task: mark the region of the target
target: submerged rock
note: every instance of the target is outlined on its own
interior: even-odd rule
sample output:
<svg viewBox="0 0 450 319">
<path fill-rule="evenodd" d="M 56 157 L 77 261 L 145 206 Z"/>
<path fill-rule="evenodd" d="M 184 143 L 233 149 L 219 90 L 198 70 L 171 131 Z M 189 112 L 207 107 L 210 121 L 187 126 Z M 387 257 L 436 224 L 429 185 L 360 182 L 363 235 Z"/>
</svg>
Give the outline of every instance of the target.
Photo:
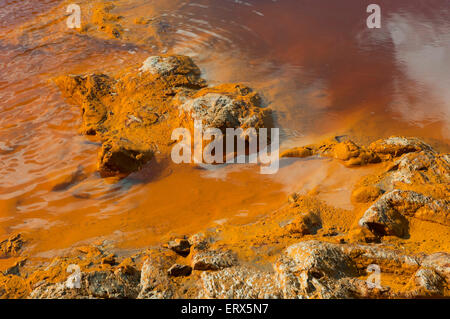
<svg viewBox="0 0 450 319">
<path fill-rule="evenodd" d="M 371 182 L 384 191 L 389 191 L 398 188 L 409 189 L 417 191 L 436 198 L 444 198 L 448 197 L 448 184 L 450 181 L 450 162 L 446 154 L 438 154 L 434 152 L 426 152 L 423 151 L 415 153 L 408 153 L 395 160 L 388 168 L 386 172 L 381 175 L 375 180 L 372 177 Z"/>
<path fill-rule="evenodd" d="M 188 113 L 193 120 L 199 120 L 207 126 L 221 129 L 224 134 L 227 128 L 253 128 L 257 129 L 263 127 L 266 116 L 266 112 L 260 108 L 260 99 L 258 95 L 245 86 L 239 85 L 223 85 L 213 88 L 205 88 L 196 93 L 193 97 L 180 106 L 180 109 Z"/>
<path fill-rule="evenodd" d="M 296 147 L 285 151 L 280 154 L 280 157 L 285 158 L 291 158 L 289 157 L 298 158 L 304 158 L 309 157 L 314 155 L 314 151 L 312 148 L 306 147 Z"/>
</svg>

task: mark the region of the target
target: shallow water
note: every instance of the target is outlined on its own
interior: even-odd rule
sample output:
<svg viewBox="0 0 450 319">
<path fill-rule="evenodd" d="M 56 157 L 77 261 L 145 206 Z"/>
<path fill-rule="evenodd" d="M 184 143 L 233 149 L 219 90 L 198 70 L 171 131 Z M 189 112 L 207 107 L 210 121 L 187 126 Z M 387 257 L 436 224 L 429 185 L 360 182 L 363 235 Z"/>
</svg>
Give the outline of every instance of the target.
<svg viewBox="0 0 450 319">
<path fill-rule="evenodd" d="M 422 137 L 443 151 L 448 151 L 450 136 L 450 8 L 446 0 L 412 0 L 378 1 L 382 9 L 382 29 L 366 29 L 366 1 L 238 0 L 197 1 L 185 3 L 165 12 L 161 17 L 166 38 L 170 39 L 165 48 L 152 48 L 152 44 L 104 40 L 67 30 L 60 1 L 1 1 L 0 7 L 0 238 L 15 232 L 26 232 L 32 239 L 31 252 L 47 257 L 79 243 L 109 239 L 124 247 L 142 247 L 152 244 L 171 233 L 190 234 L 225 221 L 244 223 L 281 206 L 288 192 L 296 190 L 307 191 L 321 185 L 323 198 L 337 206 L 350 209 L 349 189 L 340 189 L 339 180 L 355 181 L 368 171 L 363 169 L 349 171 L 328 160 L 308 160 L 284 161 L 278 174 L 270 176 L 259 175 L 259 168 L 252 166 L 230 166 L 213 172 L 154 161 L 146 169 L 119 182 L 100 178 L 95 168 L 98 145 L 77 133 L 80 120 L 79 108 L 67 104 L 51 81 L 57 75 L 72 73 L 109 72 L 140 63 L 149 55 L 165 51 L 186 54 L 193 57 L 210 83 L 243 82 L 261 92 L 267 105 L 274 109 L 276 123 L 282 130 L 283 147 L 312 142 L 330 134 L 349 135 L 361 142 L 396 134 Z M 122 1 L 123 15 L 130 19 L 151 15 L 148 1 Z"/>
</svg>

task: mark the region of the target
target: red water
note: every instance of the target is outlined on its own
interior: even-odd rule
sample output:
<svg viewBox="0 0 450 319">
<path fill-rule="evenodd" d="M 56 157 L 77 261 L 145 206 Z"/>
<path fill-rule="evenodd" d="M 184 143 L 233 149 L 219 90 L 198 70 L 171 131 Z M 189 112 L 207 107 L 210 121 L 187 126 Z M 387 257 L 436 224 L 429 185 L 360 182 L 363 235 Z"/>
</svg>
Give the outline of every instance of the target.
<svg viewBox="0 0 450 319">
<path fill-rule="evenodd" d="M 277 175 L 261 176 L 257 167 L 229 167 L 210 172 L 188 167 L 150 163 L 149 167 L 119 182 L 101 179 L 95 171 L 97 145 L 76 133 L 80 123 L 79 108 L 67 104 L 50 80 L 57 75 L 73 73 L 109 72 L 140 63 L 149 55 L 160 53 L 164 48 L 152 48 L 152 43 L 101 39 L 67 29 L 64 15 L 66 3 L 59 1 L 10 1 L 0 0 L 0 238 L 19 231 L 31 238 L 30 253 L 48 256 L 79 243 L 108 239 L 123 247 L 134 248 L 150 245 L 170 233 L 192 233 L 222 222 L 247 222 L 280 206 L 288 192 L 299 189 L 305 191 L 319 185 L 325 188 L 343 179 L 355 181 L 365 171 L 330 170 L 329 161 L 285 161 Z M 414 0 L 376 1 L 382 7 L 382 29 L 368 29 L 366 7 L 371 1 L 256 0 L 240 1 L 223 0 L 209 1 L 186 2 L 162 15 L 167 51 L 191 55 L 200 66 L 206 78 L 213 83 L 233 81 L 244 82 L 261 92 L 267 105 L 274 109 L 276 123 L 282 130 L 282 142 L 284 146 L 315 141 L 328 134 L 347 134 L 363 142 L 395 134 L 420 136 L 442 150 L 449 150 L 450 92 L 450 9 L 448 0 Z M 150 14 L 153 1 L 119 1 L 119 12 L 128 21 Z M 329 189 L 323 196 L 337 205 L 352 208 L 347 200 L 350 189 Z M 81 4 L 82 12 L 90 12 L 91 4 Z"/>
</svg>

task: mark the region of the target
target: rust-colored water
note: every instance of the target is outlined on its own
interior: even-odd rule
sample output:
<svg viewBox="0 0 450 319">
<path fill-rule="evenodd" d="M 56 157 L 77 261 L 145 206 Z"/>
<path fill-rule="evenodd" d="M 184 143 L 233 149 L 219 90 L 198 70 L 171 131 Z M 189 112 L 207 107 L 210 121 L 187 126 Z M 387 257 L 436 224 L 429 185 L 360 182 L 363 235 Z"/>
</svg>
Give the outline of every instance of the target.
<svg viewBox="0 0 450 319">
<path fill-rule="evenodd" d="M 284 160 L 278 174 L 270 176 L 260 175 L 258 166 L 231 166 L 211 171 L 153 161 L 146 169 L 119 182 L 100 178 L 95 169 L 98 145 L 77 133 L 80 120 L 79 109 L 66 103 L 50 80 L 55 76 L 68 73 L 109 72 L 140 63 L 149 55 L 160 53 L 161 48 L 152 49 L 151 43 L 142 44 L 101 39 L 67 29 L 61 1 L 24 1 L 0 0 L 0 238 L 15 232 L 25 232 L 32 243 L 27 249 L 31 255 L 51 256 L 80 243 L 109 239 L 121 247 L 136 248 L 147 246 L 171 234 L 189 234 L 225 222 L 247 222 L 280 206 L 289 192 L 300 189 L 306 191 L 318 185 L 324 188 L 321 197 L 337 206 L 351 208 L 348 198 L 352 182 L 367 173 L 367 169 L 349 170 L 327 160 Z M 167 51 L 191 55 L 202 69 L 205 77 L 212 83 L 231 81 L 245 82 L 262 93 L 267 104 L 275 110 L 277 126 L 282 127 L 282 145 L 312 142 L 327 134 L 349 134 L 363 142 L 396 134 L 422 137 L 442 150 L 449 150 L 450 92 L 450 8 L 446 0 L 414 0 L 378 1 L 382 8 L 382 28 L 378 30 L 366 29 L 366 1 L 249 0 L 245 2 L 228 0 L 198 1 L 181 4 L 163 16 L 168 22 L 166 36 L 171 39 Z M 121 1 L 126 19 L 151 15 L 153 1 Z M 91 10 L 87 4 L 81 12 Z"/>
</svg>

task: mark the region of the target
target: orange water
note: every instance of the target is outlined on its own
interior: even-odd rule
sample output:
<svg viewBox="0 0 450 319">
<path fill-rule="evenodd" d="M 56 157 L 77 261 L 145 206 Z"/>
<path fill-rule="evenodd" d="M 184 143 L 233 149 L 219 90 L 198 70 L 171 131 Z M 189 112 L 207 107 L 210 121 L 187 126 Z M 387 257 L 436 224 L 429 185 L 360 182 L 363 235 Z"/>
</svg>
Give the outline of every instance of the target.
<svg viewBox="0 0 450 319">
<path fill-rule="evenodd" d="M 348 197 L 353 182 L 366 173 L 368 169 L 348 170 L 328 160 L 284 160 L 278 175 L 263 176 L 255 166 L 230 166 L 212 171 L 155 160 L 143 170 L 119 182 L 100 178 L 95 169 L 98 144 L 76 133 L 80 122 L 79 108 L 67 104 L 50 80 L 55 76 L 68 73 L 109 72 L 140 63 L 149 55 L 160 53 L 161 49 L 152 49 L 151 43 L 139 44 L 89 37 L 67 29 L 59 1 L 0 1 L 0 239 L 14 232 L 25 232 L 32 243 L 26 247 L 31 255 L 51 256 L 75 245 L 107 239 L 119 247 L 138 248 L 148 246 L 172 234 L 190 234 L 224 222 L 246 223 L 281 206 L 288 192 L 296 190 L 306 191 L 320 185 L 324 199 L 338 206 L 351 209 Z M 167 20 L 168 51 L 192 56 L 211 83 L 234 81 L 244 82 L 261 92 L 267 104 L 274 109 L 277 126 L 282 128 L 282 146 L 313 142 L 328 134 L 348 134 L 363 142 L 395 134 L 420 136 L 443 151 L 449 150 L 450 92 L 450 8 L 446 0 L 412 0 L 378 1 L 382 8 L 382 30 L 366 29 L 366 6 L 372 1 L 250 0 L 245 2 L 228 0 L 198 1 L 185 3 L 163 17 Z M 123 14 L 128 17 L 145 16 L 152 2 L 137 0 L 127 1 Z"/>
</svg>

